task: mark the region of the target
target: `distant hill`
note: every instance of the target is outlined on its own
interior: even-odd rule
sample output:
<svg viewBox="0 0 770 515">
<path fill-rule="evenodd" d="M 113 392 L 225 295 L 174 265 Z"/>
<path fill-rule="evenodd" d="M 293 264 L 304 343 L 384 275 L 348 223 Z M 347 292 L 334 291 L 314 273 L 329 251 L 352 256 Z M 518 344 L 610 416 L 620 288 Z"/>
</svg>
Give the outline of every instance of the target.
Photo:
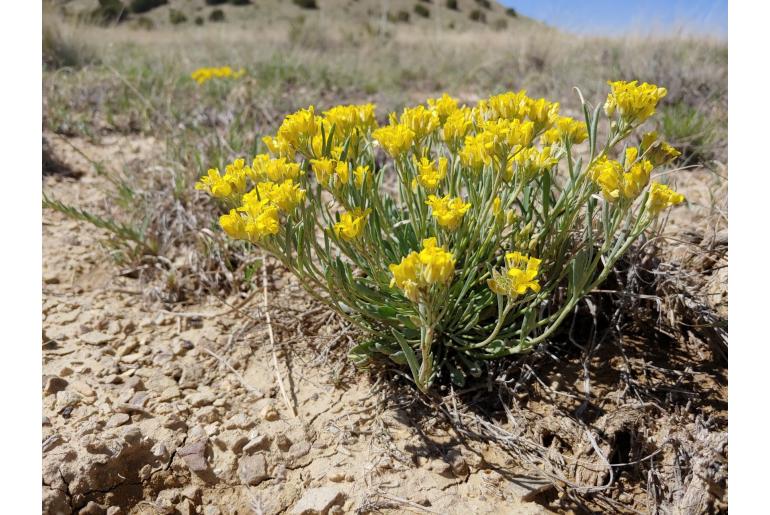
<svg viewBox="0 0 770 515">
<path fill-rule="evenodd" d="M 266 25 L 289 23 L 301 16 L 310 21 L 314 18 L 332 19 L 343 27 L 347 24 L 368 25 L 374 29 L 389 25 L 465 30 L 511 30 L 522 24 L 538 23 L 516 13 L 515 9 L 507 8 L 494 0 L 165 0 L 53 0 L 54 4 L 65 14 L 104 23 L 127 23 L 149 28 L 216 23 L 252 24 L 257 32 L 260 25 Z"/>
</svg>

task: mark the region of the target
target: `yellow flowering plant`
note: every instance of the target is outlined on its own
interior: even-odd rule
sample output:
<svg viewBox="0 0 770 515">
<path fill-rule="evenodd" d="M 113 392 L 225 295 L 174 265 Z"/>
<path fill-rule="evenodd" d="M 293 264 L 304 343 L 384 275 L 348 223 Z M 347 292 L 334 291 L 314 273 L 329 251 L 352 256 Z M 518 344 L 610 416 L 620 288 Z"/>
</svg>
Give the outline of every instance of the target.
<svg viewBox="0 0 770 515">
<path fill-rule="evenodd" d="M 600 147 L 598 133 L 602 105 L 591 110 L 580 94 L 584 120 L 563 116 L 558 103 L 530 98 L 524 92 L 500 94 L 468 107 L 447 95 L 390 115 L 386 124 L 378 127 L 373 104 L 338 106 L 318 114 L 313 106 L 287 116 L 275 135 L 262 139 L 268 151 L 253 158 L 251 165 L 238 158 L 222 172 L 212 168 L 195 186 L 222 201 L 221 228 L 232 238 L 248 241 L 273 255 L 296 276 L 311 295 L 331 307 L 361 329 L 364 339 L 349 352 L 355 363 L 364 366 L 380 355 L 409 368 L 416 385 L 423 391 L 443 376 L 462 386 L 467 374 L 480 375 L 483 361 L 526 351 L 551 337 L 578 302 L 608 276 L 616 262 L 663 210 L 684 201 L 684 197 L 650 179 L 653 170 L 677 158 L 678 152 L 651 132 L 643 134 L 638 145 L 630 145 L 629 138 L 654 112 L 666 89 L 652 85 L 614 81 L 603 112 L 610 119 L 606 141 Z"/>
<path fill-rule="evenodd" d="M 237 79 L 243 76 L 245 73 L 245 69 L 234 70 L 229 66 L 224 66 L 220 67 L 207 67 L 199 68 L 192 72 L 190 76 L 197 84 L 201 85 L 213 79 Z"/>
</svg>

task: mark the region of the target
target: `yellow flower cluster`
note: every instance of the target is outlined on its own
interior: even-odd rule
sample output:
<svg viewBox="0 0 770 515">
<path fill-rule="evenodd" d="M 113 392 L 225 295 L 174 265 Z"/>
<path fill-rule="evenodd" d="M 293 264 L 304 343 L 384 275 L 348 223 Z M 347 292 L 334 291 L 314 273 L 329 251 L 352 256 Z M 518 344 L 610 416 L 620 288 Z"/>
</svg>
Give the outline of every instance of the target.
<svg viewBox="0 0 770 515">
<path fill-rule="evenodd" d="M 656 106 L 661 99 L 667 95 L 667 89 L 646 83 L 639 84 L 635 81 L 628 82 L 624 81 L 608 81 L 611 91 L 605 103 L 604 108 L 607 116 L 612 117 L 617 112 L 622 120 L 628 123 L 642 123 L 655 113 Z"/>
<path fill-rule="evenodd" d="M 433 284 L 448 284 L 453 276 L 456 260 L 452 253 L 437 245 L 437 239 L 433 237 L 423 240 L 422 244 L 423 248 L 419 253 L 414 251 L 402 259 L 399 264 L 390 264 L 389 268 L 393 276 L 390 285 L 391 287 L 396 286 L 403 291 L 406 297 L 415 302 L 419 302 L 420 294 Z"/>
<path fill-rule="evenodd" d="M 658 137 L 657 132 L 653 131 L 643 135 L 642 140 L 640 145 L 640 149 L 645 157 L 657 167 L 669 162 L 680 156 L 680 152 L 664 141 L 658 141 Z"/>
<path fill-rule="evenodd" d="M 571 145 L 588 140 L 587 123 L 559 114 L 560 103 L 528 97 L 525 91 L 501 93 L 468 107 L 447 94 L 427 100 L 426 104 L 406 108 L 400 114 L 390 113 L 388 125 L 378 127 L 374 104 L 338 105 L 318 115 L 313 105 L 286 116 L 275 135 L 263 139 L 269 153 L 255 155 L 250 167 L 241 158 L 226 166 L 224 175 L 212 168 L 195 186 L 234 207 L 220 218 L 220 225 L 229 236 L 256 242 L 275 234 L 283 234 L 293 217 L 318 216 L 326 208 L 325 220 L 336 218 L 329 230 L 337 243 L 365 241 L 345 249 L 367 249 L 373 234 L 389 227 L 401 227 L 408 218 L 417 240 L 435 234 L 438 226 L 447 245 L 474 240 L 467 233 L 474 225 L 463 222 L 467 214 L 488 225 L 499 236 L 507 232 L 509 227 L 518 224 L 515 210 L 535 209 L 526 207 L 515 197 L 525 191 L 520 187 L 534 182 L 533 188 L 544 188 L 546 183 L 555 191 L 562 187 L 558 181 L 536 181 L 546 171 L 556 172 L 561 159 L 569 153 Z M 587 168 L 585 175 L 579 175 L 580 162 L 567 161 L 572 175 L 568 187 L 580 188 L 581 199 L 599 191 L 619 214 L 625 211 L 650 186 L 646 207 L 650 215 L 685 201 L 684 197 L 660 183 L 649 186 L 652 169 L 676 158 L 680 152 L 659 139 L 655 132 L 644 134 L 638 147 L 628 147 L 618 160 L 611 158 L 615 144 L 630 135 L 631 123 L 640 123 L 653 114 L 666 89 L 636 82 L 610 82 L 611 89 L 604 107 L 610 117 L 617 113 L 620 121 L 609 128 L 611 142 Z M 438 245 L 435 237 L 422 240 L 422 250 L 412 252 L 397 264 L 388 265 L 393 277 L 391 286 L 398 286 L 410 300 L 422 302 L 428 285 L 450 283 L 456 264 L 454 255 Z M 507 253 L 502 271 L 494 270 L 487 284 L 496 293 L 510 297 L 538 291 L 541 260 L 518 252 Z M 410 188 L 401 188 L 403 206 L 383 207 L 372 188 L 373 140 L 394 160 L 393 167 Z M 523 227 L 510 227 L 513 244 L 550 260 L 553 257 L 531 237 L 538 228 L 536 220 Z M 306 186 L 317 188 L 311 196 L 311 210 L 298 210 L 306 201 Z M 330 201 L 322 206 L 317 204 L 322 189 L 331 194 Z M 316 183 L 309 182 L 304 170 L 312 170 Z M 425 205 L 430 209 L 430 223 L 426 223 Z M 371 216 L 377 225 L 366 230 Z M 474 206 L 459 195 L 468 195 Z"/>
<path fill-rule="evenodd" d="M 371 210 L 369 209 L 363 210 L 360 208 L 355 208 L 351 211 L 343 213 L 340 217 L 340 221 L 334 224 L 333 228 L 336 235 L 347 241 L 351 241 L 359 237 L 365 226 L 367 218 Z"/>
<path fill-rule="evenodd" d="M 480 101 L 478 105 L 478 122 L 486 120 L 508 119 L 506 120 L 522 119 L 530 113 L 530 107 L 533 101 L 526 95 L 526 91 L 523 90 L 518 92 L 508 92 L 491 97 L 487 100 Z"/>
<path fill-rule="evenodd" d="M 248 196 L 255 196 L 256 199 L 261 199 L 271 202 L 283 212 L 291 212 L 294 208 L 303 203 L 306 194 L 305 190 L 301 189 L 299 184 L 295 183 L 292 179 L 287 179 L 280 183 L 269 181 L 261 182 L 257 184 L 257 189 L 250 192 L 245 195 L 243 200 L 245 205 Z"/>
<path fill-rule="evenodd" d="M 391 126 L 397 124 L 412 131 L 416 142 L 419 142 L 435 131 L 440 125 L 440 120 L 439 113 L 422 105 L 411 108 L 405 108 L 397 121 L 394 113 L 390 115 Z"/>
<path fill-rule="evenodd" d="M 299 165 L 283 158 L 273 159 L 263 153 L 255 157 L 251 167 L 245 164 L 245 159 L 237 159 L 226 167 L 224 176 L 220 176 L 218 169 L 212 169 L 196 183 L 195 189 L 206 191 L 214 197 L 239 206 L 220 217 L 220 225 L 227 234 L 234 238 L 256 241 L 266 236 L 278 234 L 280 226 L 280 213 L 290 213 L 304 202 L 306 194 L 297 181 L 301 173 Z M 247 192 L 249 181 L 256 187 Z"/>
<path fill-rule="evenodd" d="M 438 225 L 451 231 L 457 229 L 461 222 L 466 212 L 471 208 L 471 204 L 464 202 L 461 198 L 448 195 L 441 197 L 434 195 L 429 195 L 426 204 L 431 207 L 432 214 L 436 219 Z"/>
<path fill-rule="evenodd" d="M 519 252 L 513 252 L 505 254 L 505 263 L 504 274 L 494 269 L 492 279 L 488 279 L 488 285 L 491 290 L 500 295 L 504 295 L 514 297 L 525 294 L 528 289 L 536 293 L 540 291 L 541 287 L 536 278 L 539 272 L 539 268 L 542 261 L 536 258 L 525 255 Z"/>
<path fill-rule="evenodd" d="M 562 116 L 557 118 L 553 127 L 544 132 L 541 141 L 543 145 L 552 145 L 561 142 L 569 142 L 573 144 L 580 144 L 588 138 L 588 132 L 585 122 L 580 122 L 570 117 Z"/>
<path fill-rule="evenodd" d="M 632 147 L 627 149 L 625 166 L 617 161 L 602 157 L 595 162 L 590 171 L 591 177 L 601 189 L 606 201 L 614 202 L 620 199 L 629 200 L 634 200 L 643 190 L 647 186 L 653 166 L 651 162 L 645 159 L 636 160 L 638 149 Z"/>
<path fill-rule="evenodd" d="M 257 154 L 252 163 L 252 171 L 251 175 L 254 182 L 270 181 L 275 182 L 282 182 L 288 179 L 297 180 L 302 173 L 299 164 L 289 161 L 284 157 L 273 159 L 267 154 Z"/>
<path fill-rule="evenodd" d="M 516 119 L 510 120 L 501 118 L 496 120 L 484 121 L 480 126 L 481 131 L 474 135 L 466 135 L 465 144 L 459 154 L 462 163 L 476 170 L 485 165 L 492 163 L 495 159 L 504 166 L 510 157 L 511 153 L 530 145 L 535 133 L 534 122 Z"/>
<path fill-rule="evenodd" d="M 224 66 L 222 67 L 208 67 L 200 68 L 192 72 L 191 77 L 194 80 L 199 84 L 202 84 L 214 78 L 228 78 L 237 79 L 245 74 L 245 70 L 242 68 L 235 72 L 230 66 Z"/>
<path fill-rule="evenodd" d="M 390 125 L 375 130 L 372 134 L 373 138 L 379 143 L 392 158 L 397 159 L 411 148 L 415 140 L 415 132 L 404 125 L 391 123 Z"/>
<path fill-rule="evenodd" d="M 525 183 L 530 181 L 540 173 L 553 167 L 558 163 L 558 158 L 553 155 L 551 147 L 547 146 L 540 150 L 534 147 L 528 147 L 523 149 L 514 155 L 512 165 L 510 169 L 506 170 L 506 179 L 510 181 L 515 172 L 521 175 Z"/>
<path fill-rule="evenodd" d="M 681 203 L 686 200 L 684 196 L 672 190 L 665 185 L 655 182 L 653 182 L 650 187 L 650 191 L 646 206 L 650 214 L 654 216 L 658 214 L 665 209 Z"/>
<path fill-rule="evenodd" d="M 435 191 L 446 177 L 448 162 L 444 156 L 438 158 L 438 166 L 436 166 L 436 160 L 432 161 L 424 156 L 419 161 L 414 157 L 414 164 L 417 171 L 417 178 L 412 182 L 413 190 L 418 184 L 430 192 Z"/>
<path fill-rule="evenodd" d="M 336 106 L 331 109 L 324 112 L 324 122 L 327 127 L 327 134 L 333 126 L 336 134 L 341 137 L 339 141 L 343 141 L 356 130 L 365 133 L 377 126 L 375 115 L 375 105 L 370 103 L 369 104 Z"/>
<path fill-rule="evenodd" d="M 224 176 L 220 175 L 219 170 L 215 168 L 209 169 L 206 176 L 201 177 L 199 181 L 195 183 L 195 189 L 206 191 L 212 196 L 219 199 L 228 199 L 239 198 L 246 190 L 247 179 L 251 176 L 252 172 L 243 159 L 236 159 L 233 163 L 226 166 Z"/>
<path fill-rule="evenodd" d="M 300 110 L 286 117 L 277 132 L 275 138 L 264 138 L 263 140 L 267 145 L 272 154 L 283 156 L 285 151 L 287 157 L 292 158 L 296 152 L 307 152 L 310 147 L 314 137 L 319 131 L 319 119 L 315 114 L 315 109 L 313 105 L 308 108 Z M 274 150 L 268 143 L 268 139 L 276 145 Z"/>
<path fill-rule="evenodd" d="M 442 129 L 442 136 L 445 143 L 452 152 L 456 152 L 473 126 L 473 111 L 466 107 L 461 108 L 447 116 Z"/>
<path fill-rule="evenodd" d="M 558 120 L 559 116 L 558 112 L 560 107 L 558 102 L 550 102 L 543 98 L 536 100 L 530 100 L 528 116 L 530 120 L 534 123 L 536 132 L 539 132 L 554 125 L 554 123 Z"/>
<path fill-rule="evenodd" d="M 272 155 L 293 160 L 298 153 L 308 159 L 320 160 L 325 158 L 336 161 L 355 161 L 360 150 L 360 141 L 377 127 L 374 104 L 336 106 L 324 112 L 322 116 L 316 115 L 314 105 L 286 116 L 275 136 L 265 136 L 262 140 Z"/>
<path fill-rule="evenodd" d="M 311 159 L 310 164 L 318 183 L 324 187 L 338 188 L 343 185 L 349 185 L 352 177 L 354 184 L 361 189 L 368 182 L 371 175 L 368 166 L 360 165 L 351 172 L 349 162 L 324 157 L 320 159 Z"/>
<path fill-rule="evenodd" d="M 435 112 L 439 118 L 441 124 L 445 124 L 449 116 L 450 116 L 458 110 L 458 100 L 445 93 L 441 97 L 435 99 L 431 98 L 427 100 L 430 110 Z"/>
</svg>

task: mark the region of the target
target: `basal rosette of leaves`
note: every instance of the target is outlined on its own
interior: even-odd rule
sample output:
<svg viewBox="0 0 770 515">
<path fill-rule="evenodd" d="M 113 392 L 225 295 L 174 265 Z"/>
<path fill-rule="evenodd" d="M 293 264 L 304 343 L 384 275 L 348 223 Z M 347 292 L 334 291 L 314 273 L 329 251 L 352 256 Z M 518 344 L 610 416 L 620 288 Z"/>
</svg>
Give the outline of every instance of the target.
<svg viewBox="0 0 770 515">
<path fill-rule="evenodd" d="M 685 197 L 650 179 L 652 171 L 674 160 L 679 153 L 652 133 L 640 129 L 667 91 L 655 85 L 619 81 L 609 83 L 612 88 L 603 107 L 590 108 L 582 98 L 584 121 L 560 115 L 558 103 L 528 97 L 524 91 L 491 96 L 471 108 L 446 95 L 390 115 L 388 124 L 379 127 L 372 104 L 340 106 L 318 113 L 312 106 L 287 116 L 275 135 L 263 138 L 268 152 L 255 156 L 250 164 L 239 158 L 221 172 L 214 168 L 195 185 L 220 200 L 225 208 L 219 224 L 230 237 L 248 241 L 274 256 L 296 276 L 307 291 L 361 329 L 364 339 L 350 351 L 351 360 L 362 366 L 381 356 L 408 368 L 417 386 L 425 391 L 442 375 L 462 386 L 469 375 L 480 376 L 484 361 L 524 352 L 549 339 L 582 297 L 604 281 L 617 261 L 664 209 L 683 202 Z M 608 125 L 608 137 L 600 142 L 596 133 L 603 118 Z"/>
</svg>

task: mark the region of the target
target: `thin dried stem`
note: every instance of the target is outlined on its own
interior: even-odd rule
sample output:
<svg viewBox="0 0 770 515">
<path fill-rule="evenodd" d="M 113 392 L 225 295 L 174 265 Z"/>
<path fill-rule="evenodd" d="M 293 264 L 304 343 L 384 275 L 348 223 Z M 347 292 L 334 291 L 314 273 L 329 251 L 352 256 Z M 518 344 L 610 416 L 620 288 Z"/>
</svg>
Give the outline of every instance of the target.
<svg viewBox="0 0 770 515">
<path fill-rule="evenodd" d="M 265 318 L 267 324 L 273 364 L 276 378 L 283 400 L 294 418 L 298 416 L 295 408 L 291 402 L 285 390 L 282 378 L 275 348 L 275 341 L 269 309 L 268 298 L 268 281 L 266 265 L 267 256 L 263 250 L 262 255 L 262 272 L 263 294 L 263 306 Z"/>
</svg>

